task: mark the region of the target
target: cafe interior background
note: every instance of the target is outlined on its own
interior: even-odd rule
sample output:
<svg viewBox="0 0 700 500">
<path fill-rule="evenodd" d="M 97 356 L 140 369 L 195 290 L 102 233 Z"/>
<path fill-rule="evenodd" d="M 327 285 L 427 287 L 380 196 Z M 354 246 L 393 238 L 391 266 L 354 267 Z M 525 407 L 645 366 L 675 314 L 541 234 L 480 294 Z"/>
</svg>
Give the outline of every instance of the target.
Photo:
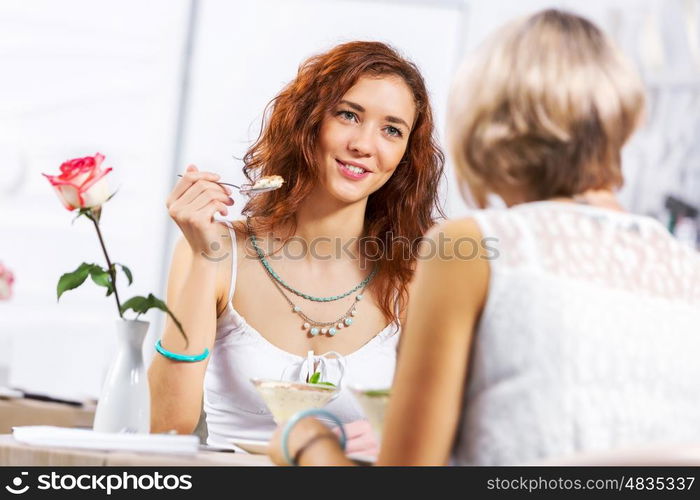
<svg viewBox="0 0 700 500">
<path fill-rule="evenodd" d="M 263 109 L 279 89 L 294 76 L 300 61 L 345 40 L 370 39 L 388 42 L 418 64 L 426 78 L 442 138 L 449 82 L 461 58 L 493 29 L 512 17 L 555 5 L 587 16 L 606 30 L 636 64 L 646 83 L 649 100 L 647 121 L 624 151 L 625 186 L 620 195 L 626 209 L 658 218 L 687 244 L 698 248 L 700 193 L 700 0 L 586 0 L 553 2 L 534 0 L 258 0 L 242 1 L 220 0 L 2 0 L 0 10 L 0 262 L 15 275 L 11 297 L 0 300 L 0 386 L 81 402 L 97 397 L 115 345 L 116 313 L 112 299 L 90 282 L 56 300 L 57 279 L 84 261 L 102 263 L 102 253 L 90 223 L 63 209 L 42 173 L 56 174 L 62 161 L 99 152 L 107 156 L 104 165 L 113 167 L 109 182 L 119 192 L 103 209 L 101 225 L 112 259 L 129 265 L 135 278 L 127 296 L 152 293 L 164 298 L 169 259 L 179 231 L 166 212 L 165 198 L 188 163 L 216 172 L 230 182 L 243 181 L 240 158 L 258 133 Z M 472 210 L 461 201 L 449 164 L 442 194 L 448 217 L 462 216 Z M 162 312 L 153 310 L 144 317 L 152 323 L 143 350 L 149 361 L 164 320 Z"/>
</svg>

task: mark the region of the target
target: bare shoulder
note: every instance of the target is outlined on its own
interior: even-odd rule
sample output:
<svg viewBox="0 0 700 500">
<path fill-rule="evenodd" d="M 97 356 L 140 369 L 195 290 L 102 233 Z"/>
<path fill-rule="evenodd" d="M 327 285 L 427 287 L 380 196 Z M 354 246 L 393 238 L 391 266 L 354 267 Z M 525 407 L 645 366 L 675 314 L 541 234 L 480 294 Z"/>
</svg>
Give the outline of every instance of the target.
<svg viewBox="0 0 700 500">
<path fill-rule="evenodd" d="M 466 217 L 467 218 L 451 219 L 445 221 L 432 227 L 427 234 L 425 238 L 430 238 L 435 240 L 442 234 L 453 239 L 466 238 L 471 238 L 480 239 L 482 235 L 481 231 L 475 219 L 474 218 Z"/>
<path fill-rule="evenodd" d="M 484 302 L 487 293 L 490 271 L 488 261 L 490 257 L 489 249 L 484 243 L 482 233 L 476 221 L 471 217 L 445 221 L 435 226 L 427 233 L 420 250 L 417 273 L 426 286 L 442 293 L 447 290 L 458 296 L 462 294 L 472 296 L 477 304 Z"/>
<path fill-rule="evenodd" d="M 248 232 L 246 222 L 245 220 L 235 220 L 230 223 L 235 232 L 237 238 L 242 238 L 246 237 Z"/>
<path fill-rule="evenodd" d="M 248 228 L 244 220 L 235 220 L 237 221 L 232 221 L 230 226 L 233 230 L 232 232 L 235 237 L 236 250 L 236 254 L 239 258 L 244 252 L 248 250 L 249 245 L 248 244 Z M 230 251 L 230 244 L 228 248 Z M 231 244 L 230 238 L 228 239 Z"/>
<path fill-rule="evenodd" d="M 217 278 L 217 317 L 221 314 L 227 305 L 228 297 L 231 285 L 232 266 L 238 266 L 241 254 L 246 250 L 247 228 L 244 220 L 236 220 L 227 225 L 221 224 L 222 234 L 221 232 L 220 246 L 217 250 L 214 258 L 219 260 Z"/>
<path fill-rule="evenodd" d="M 438 257 L 443 261 L 456 265 L 458 261 L 476 263 L 486 261 L 488 248 L 484 245 L 483 234 L 474 218 L 461 218 L 445 221 L 436 225 L 428 231 L 424 240 L 424 244 L 421 251 L 428 254 L 421 253 L 421 257 L 425 258 Z"/>
<path fill-rule="evenodd" d="M 471 218 L 460 218 L 447 220 L 433 226 L 424 236 L 418 253 L 417 266 L 416 271 L 424 274 L 426 266 L 454 267 L 465 268 L 454 260 L 455 254 L 473 253 L 478 252 L 476 256 L 482 255 L 482 250 L 479 244 L 482 238 L 481 232 L 476 222 Z M 416 273 L 408 286 L 409 299 L 416 288 Z M 405 324 L 407 310 L 403 309 L 400 320 Z M 466 248 L 470 242 L 476 242 L 470 250 Z M 424 262 L 433 259 L 432 263 Z M 449 263 L 453 265 L 440 265 Z"/>
</svg>

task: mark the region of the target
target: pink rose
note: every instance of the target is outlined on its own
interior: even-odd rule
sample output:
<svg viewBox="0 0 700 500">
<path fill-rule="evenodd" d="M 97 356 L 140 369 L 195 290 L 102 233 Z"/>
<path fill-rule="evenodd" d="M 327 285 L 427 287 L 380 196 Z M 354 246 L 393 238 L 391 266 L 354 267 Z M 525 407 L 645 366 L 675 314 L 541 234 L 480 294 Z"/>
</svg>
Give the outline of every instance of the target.
<svg viewBox="0 0 700 500">
<path fill-rule="evenodd" d="M 106 156 L 97 152 L 94 156 L 74 159 L 64 162 L 60 167 L 61 174 L 57 176 L 43 174 L 51 183 L 60 199 L 68 210 L 72 211 L 76 209 L 100 207 L 110 196 L 109 186 L 105 177 L 112 169 L 111 167 L 102 170 L 101 165 Z"/>
<path fill-rule="evenodd" d="M 14 281 L 14 277 L 11 271 L 0 263 L 0 300 L 9 300 L 12 295 L 12 285 Z"/>
</svg>

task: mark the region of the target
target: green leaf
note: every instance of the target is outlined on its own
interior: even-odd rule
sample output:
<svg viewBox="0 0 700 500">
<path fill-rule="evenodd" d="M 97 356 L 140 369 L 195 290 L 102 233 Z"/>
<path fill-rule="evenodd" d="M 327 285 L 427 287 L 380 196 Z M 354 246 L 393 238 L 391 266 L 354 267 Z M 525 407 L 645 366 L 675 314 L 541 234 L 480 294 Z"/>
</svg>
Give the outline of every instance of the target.
<svg viewBox="0 0 700 500">
<path fill-rule="evenodd" d="M 101 205 L 99 206 L 88 209 L 88 217 L 92 220 L 94 220 L 98 225 L 101 217 Z"/>
<path fill-rule="evenodd" d="M 122 268 L 122 270 L 126 276 L 127 277 L 128 283 L 130 286 L 133 282 L 133 277 L 132 273 L 129 268 L 121 264 L 117 263 L 116 263 L 112 265 L 114 266 L 118 266 Z"/>
<path fill-rule="evenodd" d="M 114 291 L 114 285 L 112 282 L 110 274 L 108 271 L 99 266 L 95 265 L 90 269 L 90 275 L 92 279 L 98 286 L 102 286 L 107 288 L 107 297 Z"/>
<path fill-rule="evenodd" d="M 318 372 L 315 372 L 309 377 L 308 382 L 310 384 L 323 385 L 325 386 L 336 387 L 336 385 L 330 382 L 321 381 L 321 373 L 317 371 Z"/>
<path fill-rule="evenodd" d="M 86 279 L 94 265 L 92 264 L 82 263 L 76 270 L 70 273 L 63 274 L 59 279 L 57 287 L 57 301 L 60 300 L 61 295 L 65 292 L 76 288 L 82 285 Z"/>
<path fill-rule="evenodd" d="M 84 209 L 79 209 L 77 214 L 71 223 L 72 224 L 74 224 L 75 221 L 82 216 L 87 216 L 89 219 L 90 213 L 90 209 L 88 209 L 82 208 Z"/>
<path fill-rule="evenodd" d="M 386 390 L 368 390 L 363 392 L 364 395 L 370 397 L 387 397 L 391 394 L 389 389 L 384 389 Z"/>
<path fill-rule="evenodd" d="M 108 197 L 103 203 L 103 204 L 108 202 L 109 201 L 116 195 L 119 190 L 118 188 L 117 190 Z"/>
<path fill-rule="evenodd" d="M 147 298 L 142 296 L 135 296 L 128 300 L 122 304 L 121 309 L 122 314 L 130 309 L 137 313 L 138 315 L 143 314 L 149 309 L 147 302 Z"/>
<path fill-rule="evenodd" d="M 145 313 L 152 308 L 157 308 L 167 313 L 171 318 L 187 343 L 188 341 L 186 334 L 181 324 L 169 309 L 165 303 L 150 293 L 148 297 L 138 296 L 133 297 L 125 302 L 120 309 L 122 314 L 130 309 L 137 313 L 137 316 Z"/>
</svg>

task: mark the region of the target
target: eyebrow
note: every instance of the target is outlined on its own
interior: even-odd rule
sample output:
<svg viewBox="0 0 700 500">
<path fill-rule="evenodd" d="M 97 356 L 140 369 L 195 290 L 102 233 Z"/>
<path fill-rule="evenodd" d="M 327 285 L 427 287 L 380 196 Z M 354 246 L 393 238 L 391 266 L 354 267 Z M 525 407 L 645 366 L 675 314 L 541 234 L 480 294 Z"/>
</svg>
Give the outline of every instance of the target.
<svg viewBox="0 0 700 500">
<path fill-rule="evenodd" d="M 402 119 L 398 117 L 388 115 L 384 118 L 390 123 L 403 124 L 410 132 L 411 128 L 407 122 Z M 341 100 L 340 103 L 343 103 L 350 107 L 359 112 L 365 112 L 365 108 L 358 104 L 350 101 L 345 100 Z"/>
</svg>

